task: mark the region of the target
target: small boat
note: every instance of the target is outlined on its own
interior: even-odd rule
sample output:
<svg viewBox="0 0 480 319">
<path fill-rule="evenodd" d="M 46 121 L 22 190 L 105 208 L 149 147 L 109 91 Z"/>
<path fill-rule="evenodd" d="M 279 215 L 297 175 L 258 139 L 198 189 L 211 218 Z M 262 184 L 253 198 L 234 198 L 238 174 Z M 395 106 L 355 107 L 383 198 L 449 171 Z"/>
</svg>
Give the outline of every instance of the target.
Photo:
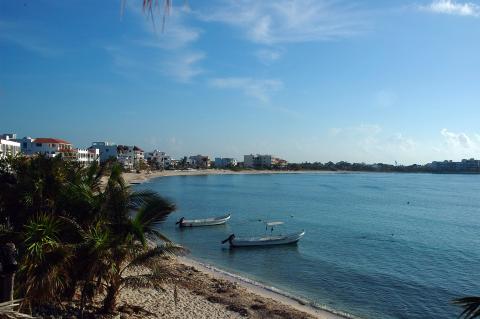
<svg viewBox="0 0 480 319">
<path fill-rule="evenodd" d="M 283 245 L 297 243 L 305 234 L 304 230 L 301 231 L 284 235 L 274 235 L 259 237 L 237 237 L 233 234 L 226 239 L 222 241 L 222 244 L 229 242 L 230 246 L 233 247 L 259 246 Z M 271 232 L 273 232 L 273 226 L 280 225 L 284 222 L 266 222 L 266 228 L 271 227 Z"/>
<path fill-rule="evenodd" d="M 231 215 L 227 213 L 227 215 L 217 217 L 202 219 L 188 220 L 183 217 L 178 221 L 175 223 L 177 224 L 181 227 L 188 227 L 207 226 L 211 226 L 224 224 L 230 219 Z"/>
</svg>

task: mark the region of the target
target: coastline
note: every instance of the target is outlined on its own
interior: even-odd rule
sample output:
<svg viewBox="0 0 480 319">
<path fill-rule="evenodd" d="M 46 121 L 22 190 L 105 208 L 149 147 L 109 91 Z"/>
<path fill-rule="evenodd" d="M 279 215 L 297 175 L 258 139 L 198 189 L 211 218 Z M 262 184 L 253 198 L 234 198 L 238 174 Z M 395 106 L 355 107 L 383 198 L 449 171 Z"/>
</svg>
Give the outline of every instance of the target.
<svg viewBox="0 0 480 319">
<path fill-rule="evenodd" d="M 310 302 L 300 297 L 294 296 L 271 286 L 267 286 L 255 281 L 218 268 L 210 264 L 198 261 L 194 259 L 186 257 L 177 257 L 177 260 L 181 263 L 190 267 L 194 267 L 202 272 L 207 274 L 213 278 L 225 280 L 236 284 L 244 288 L 249 292 L 261 296 L 261 297 L 274 300 L 282 304 L 307 314 L 315 318 L 324 319 L 349 319 L 356 318 L 344 313 L 337 313 L 333 310 L 320 308 L 312 306 Z"/>
<path fill-rule="evenodd" d="M 168 279 L 153 283 L 149 285 L 127 286 L 120 292 L 118 309 L 122 317 L 135 318 L 160 318 L 205 319 L 215 318 L 222 319 L 234 319 L 246 317 L 256 319 L 270 318 L 299 319 L 346 319 L 351 317 L 312 307 L 298 298 L 291 297 L 271 287 L 267 287 L 243 277 L 238 276 L 186 257 L 166 257 L 157 263 L 156 272 Z M 152 272 L 145 267 L 137 266 L 124 274 L 128 276 L 148 275 Z"/>
<path fill-rule="evenodd" d="M 201 262 L 191 258 L 183 257 L 176 257 L 175 269 L 186 267 L 186 269 L 194 269 L 194 272 L 199 272 L 204 276 L 214 281 L 224 281 L 235 287 L 241 287 L 243 291 L 236 291 L 236 295 L 242 295 L 241 299 L 248 295 L 257 296 L 254 300 L 264 305 L 275 308 L 275 304 L 280 304 L 282 309 L 281 311 L 286 314 L 286 318 L 307 318 L 330 319 L 348 319 L 355 318 L 345 313 L 337 313 L 332 309 L 324 309 L 311 305 L 310 302 L 299 297 L 291 295 L 274 287 L 267 286 L 250 279 L 228 272 L 208 263 Z M 272 171 L 268 170 L 236 171 L 220 170 L 184 170 L 132 173 L 124 173 L 123 175 L 126 182 L 130 184 L 139 184 L 147 182 L 154 178 L 174 176 L 230 175 L 238 175 L 283 174 L 295 174 L 312 173 L 309 171 Z M 216 318 L 231 318 L 230 310 L 239 308 L 238 305 L 227 305 L 227 312 L 220 311 L 216 310 Z M 217 306 L 217 297 L 204 295 L 204 300 L 209 306 Z M 183 295 L 187 294 L 187 300 L 189 293 L 193 298 L 198 298 L 199 291 L 189 291 L 183 290 Z M 199 315 L 196 309 L 190 309 L 188 313 Z M 344 173 L 342 172 L 323 172 L 317 172 L 321 174 Z M 183 314 L 184 318 L 188 318 L 188 315 Z M 192 276 L 191 272 L 186 276 Z M 258 317 L 253 314 L 253 318 Z M 259 318 L 264 317 L 260 314 Z"/>
</svg>

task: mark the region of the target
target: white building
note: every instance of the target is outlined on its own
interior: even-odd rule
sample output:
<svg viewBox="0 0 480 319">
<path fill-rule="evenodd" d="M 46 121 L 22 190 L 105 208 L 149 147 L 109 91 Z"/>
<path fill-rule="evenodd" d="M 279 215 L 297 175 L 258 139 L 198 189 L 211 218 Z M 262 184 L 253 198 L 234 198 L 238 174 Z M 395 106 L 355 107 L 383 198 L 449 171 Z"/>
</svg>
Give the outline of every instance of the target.
<svg viewBox="0 0 480 319">
<path fill-rule="evenodd" d="M 130 170 L 135 168 L 144 161 L 144 151 L 138 147 L 134 146 L 118 145 L 117 148 L 117 158 L 118 162 L 122 164 L 125 169 L 130 169 Z"/>
<path fill-rule="evenodd" d="M 172 167 L 172 158 L 164 152 L 162 152 L 158 150 L 154 150 L 154 151 L 146 153 L 145 155 L 145 159 L 147 160 L 149 164 L 155 166 L 155 168 L 160 169 L 164 169 Z"/>
<path fill-rule="evenodd" d="M 21 152 L 21 148 L 20 143 L 19 143 L 15 141 L 16 135 L 14 134 L 3 134 L 1 135 L 0 136 L 0 158 L 4 158 L 8 156 L 15 156 Z"/>
<path fill-rule="evenodd" d="M 99 151 L 99 157 L 101 163 L 105 162 L 110 159 L 117 159 L 117 154 L 118 156 L 117 149 L 117 145 L 113 143 L 109 142 L 93 142 L 91 147 L 89 148 L 92 149 L 98 149 Z"/>
<path fill-rule="evenodd" d="M 87 149 L 77 149 L 75 150 L 76 160 L 77 161 L 84 165 L 88 165 L 95 162 L 99 162 L 100 156 L 99 149 L 91 148 Z"/>
<path fill-rule="evenodd" d="M 244 167 L 251 168 L 261 168 L 284 167 L 288 164 L 287 161 L 273 156 L 271 155 L 261 155 L 259 154 L 255 155 L 251 154 L 249 155 L 244 155 Z"/>
<path fill-rule="evenodd" d="M 43 154 L 49 157 L 54 157 L 60 154 L 68 157 L 72 156 L 69 154 L 74 152 L 72 144 L 64 140 L 55 138 L 37 138 L 25 137 L 16 141 L 21 144 L 21 149 L 22 153 L 28 156 L 38 154 Z"/>
<path fill-rule="evenodd" d="M 216 168 L 224 168 L 233 167 L 237 166 L 237 160 L 233 158 L 221 158 L 217 157 L 214 162 Z"/>
<path fill-rule="evenodd" d="M 200 155 L 196 155 L 194 156 L 190 156 L 187 162 L 190 165 L 196 168 L 206 169 L 210 167 L 211 162 L 209 158 L 209 156 Z"/>
</svg>

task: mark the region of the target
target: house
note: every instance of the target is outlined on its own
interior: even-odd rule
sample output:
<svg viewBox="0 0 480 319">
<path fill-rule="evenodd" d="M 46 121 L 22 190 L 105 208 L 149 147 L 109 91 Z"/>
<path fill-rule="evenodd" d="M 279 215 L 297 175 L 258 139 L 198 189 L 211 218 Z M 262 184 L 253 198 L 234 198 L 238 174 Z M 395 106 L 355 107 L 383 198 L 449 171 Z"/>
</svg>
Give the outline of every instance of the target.
<svg viewBox="0 0 480 319">
<path fill-rule="evenodd" d="M 25 137 L 16 141 L 20 142 L 21 152 L 27 156 L 32 156 L 37 154 L 41 154 L 50 157 L 62 156 L 63 159 L 68 160 L 76 161 L 82 164 L 86 165 L 99 161 L 99 153 L 98 149 L 75 149 L 71 143 L 62 139 L 54 138 L 37 138 Z"/>
<path fill-rule="evenodd" d="M 194 156 L 190 156 L 187 162 L 189 165 L 195 168 L 206 169 L 210 167 L 211 163 L 211 162 L 208 156 L 200 155 L 196 155 Z"/>
<path fill-rule="evenodd" d="M 216 157 L 214 163 L 216 168 L 226 168 L 233 167 L 237 166 L 237 160 L 233 158 L 222 158 Z"/>
<path fill-rule="evenodd" d="M 72 144 L 64 140 L 56 138 L 39 138 L 24 137 L 24 138 L 15 140 L 21 144 L 21 152 L 26 155 L 29 156 L 37 154 L 42 154 L 48 157 L 54 157 L 60 154 L 65 156 L 70 157 L 73 150 Z"/>
<path fill-rule="evenodd" d="M 81 164 L 88 165 L 94 162 L 99 162 L 100 158 L 100 156 L 99 149 L 87 148 L 89 149 L 76 149 L 75 156 L 75 160 L 81 163 Z"/>
<path fill-rule="evenodd" d="M 162 152 L 158 150 L 154 150 L 154 151 L 146 153 L 145 158 L 150 165 L 157 169 L 164 169 L 171 168 L 172 166 L 172 158 L 164 152 Z"/>
<path fill-rule="evenodd" d="M 16 137 L 16 134 L 1 134 L 0 137 L 0 159 L 9 156 L 15 156 L 21 152 L 21 147 L 20 143 L 15 141 Z"/>
<path fill-rule="evenodd" d="M 144 162 L 144 152 L 140 147 L 135 146 L 117 145 L 117 158 L 118 162 L 122 164 L 125 169 L 131 169 L 138 168 L 139 165 Z"/>
<path fill-rule="evenodd" d="M 109 142 L 93 142 L 91 147 L 89 148 L 92 149 L 98 149 L 99 151 L 99 158 L 101 163 L 103 163 L 110 159 L 117 159 L 117 145 L 113 143 Z"/>
<path fill-rule="evenodd" d="M 282 168 L 287 166 L 288 162 L 285 160 L 275 157 L 271 155 L 261 155 L 259 154 L 255 155 L 251 154 L 249 155 L 244 155 L 244 167 L 249 168 Z"/>
</svg>

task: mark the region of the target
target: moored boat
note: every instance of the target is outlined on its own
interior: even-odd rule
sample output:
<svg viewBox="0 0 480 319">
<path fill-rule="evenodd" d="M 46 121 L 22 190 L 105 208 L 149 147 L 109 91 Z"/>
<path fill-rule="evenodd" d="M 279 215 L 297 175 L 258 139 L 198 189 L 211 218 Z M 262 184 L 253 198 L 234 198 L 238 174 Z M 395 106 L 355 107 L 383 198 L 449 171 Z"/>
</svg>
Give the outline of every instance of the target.
<svg viewBox="0 0 480 319">
<path fill-rule="evenodd" d="M 230 235 L 228 238 L 222 241 L 222 245 L 228 241 L 231 247 L 261 246 L 283 245 L 288 244 L 292 244 L 296 243 L 305 235 L 305 231 L 303 229 L 302 231 L 288 234 L 284 235 L 274 235 L 254 237 L 236 237 L 235 234 Z M 266 229 L 271 226 L 271 232 L 273 232 L 273 226 L 281 225 L 284 222 L 266 222 Z"/>
<path fill-rule="evenodd" d="M 183 218 L 185 217 L 179 218 L 181 219 L 175 223 L 182 227 L 192 227 L 207 226 L 211 226 L 225 224 L 231 217 L 230 213 L 222 216 L 203 219 L 198 219 L 190 220 Z"/>
</svg>

